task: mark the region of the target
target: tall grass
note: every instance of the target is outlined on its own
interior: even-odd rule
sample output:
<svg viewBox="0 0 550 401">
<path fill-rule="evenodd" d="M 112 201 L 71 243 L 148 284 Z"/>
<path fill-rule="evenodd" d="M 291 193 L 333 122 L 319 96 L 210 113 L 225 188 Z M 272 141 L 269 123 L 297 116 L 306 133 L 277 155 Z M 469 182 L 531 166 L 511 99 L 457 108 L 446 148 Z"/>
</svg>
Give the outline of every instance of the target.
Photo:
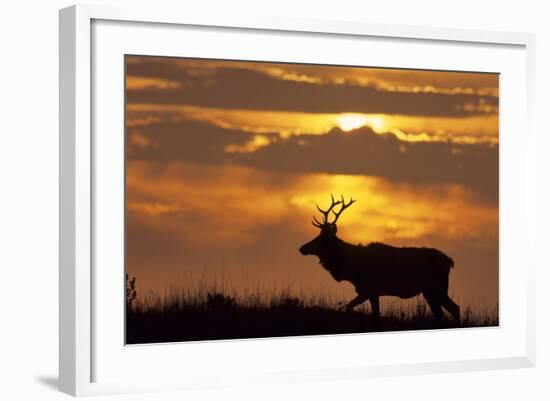
<svg viewBox="0 0 550 401">
<path fill-rule="evenodd" d="M 462 305 L 462 318 L 460 324 L 451 320 L 435 321 L 425 301 L 419 296 L 411 302 L 400 302 L 386 303 L 382 308 L 382 317 L 375 319 L 371 317 L 366 303 L 349 312 L 344 312 L 345 300 L 325 291 L 313 294 L 295 290 L 291 286 L 267 289 L 259 286 L 251 289 L 239 290 L 222 285 L 213 285 L 203 281 L 192 287 L 178 288 L 172 287 L 160 295 L 151 291 L 133 298 L 127 316 L 127 343 L 144 343 L 241 338 L 270 337 L 297 335 L 335 334 L 444 328 L 458 328 L 488 326 L 498 326 L 498 306 L 476 310 L 469 306 Z"/>
</svg>

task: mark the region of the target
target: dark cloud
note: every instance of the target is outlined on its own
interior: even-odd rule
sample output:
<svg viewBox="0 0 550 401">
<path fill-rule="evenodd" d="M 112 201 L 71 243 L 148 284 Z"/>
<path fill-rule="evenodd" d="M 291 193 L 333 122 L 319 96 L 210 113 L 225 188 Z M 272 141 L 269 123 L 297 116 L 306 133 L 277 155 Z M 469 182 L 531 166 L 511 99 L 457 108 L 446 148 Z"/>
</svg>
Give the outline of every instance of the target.
<svg viewBox="0 0 550 401">
<path fill-rule="evenodd" d="M 484 145 L 462 145 L 438 142 L 402 142 L 390 134 L 382 135 L 375 134 L 368 128 L 362 128 L 345 134 L 340 129 L 334 129 L 326 135 L 319 136 L 307 135 L 282 140 L 260 149 L 253 153 L 241 155 L 239 162 L 262 168 L 306 172 L 321 172 L 335 174 L 354 174 L 378 176 L 383 177 L 393 182 L 407 182 L 415 184 L 433 184 L 448 183 L 463 185 L 478 191 L 493 201 L 498 200 L 498 147 L 491 147 Z"/>
<path fill-rule="evenodd" d="M 375 134 L 370 128 L 364 127 L 347 133 L 336 128 L 324 135 L 304 135 L 281 138 L 276 134 L 269 135 L 277 140 L 251 153 L 225 153 L 226 146 L 243 144 L 252 138 L 251 134 L 236 130 L 229 130 L 190 120 L 185 120 L 175 123 L 162 123 L 128 130 L 130 144 L 132 135 L 144 135 L 154 144 L 144 148 L 130 148 L 129 159 L 157 160 L 163 161 L 180 160 L 208 164 L 221 164 L 226 163 L 254 167 L 272 171 L 282 171 L 292 173 L 319 173 L 365 175 L 383 177 L 393 182 L 417 184 L 459 184 L 479 192 L 484 198 L 493 202 L 498 202 L 498 146 L 490 146 L 483 144 L 458 144 L 439 142 L 402 142 L 391 134 Z"/>
<path fill-rule="evenodd" d="M 401 92 L 382 91 L 372 86 L 346 85 L 326 83 L 322 85 L 275 78 L 260 71 L 226 67 L 201 71 L 196 66 L 187 68 L 180 64 L 155 60 L 148 61 L 142 60 L 140 63 L 127 63 L 127 76 L 158 78 L 179 83 L 179 88 L 164 88 L 128 89 L 126 93 L 126 102 L 132 103 L 182 104 L 206 107 L 259 110 L 322 113 L 337 113 L 348 112 L 458 117 L 485 114 L 485 110 L 498 108 L 498 98 L 471 94 L 457 94 Z"/>
<path fill-rule="evenodd" d="M 128 134 L 127 141 L 128 159 L 161 160 L 183 160 L 201 163 L 213 163 L 217 164 L 222 162 L 227 158 L 224 150 L 227 145 L 244 143 L 251 138 L 250 134 L 235 130 L 227 130 L 205 123 L 188 120 L 177 122 L 164 122 L 142 127 L 133 128 L 127 127 Z M 134 136 L 145 136 L 150 144 L 143 147 L 132 145 Z"/>
</svg>

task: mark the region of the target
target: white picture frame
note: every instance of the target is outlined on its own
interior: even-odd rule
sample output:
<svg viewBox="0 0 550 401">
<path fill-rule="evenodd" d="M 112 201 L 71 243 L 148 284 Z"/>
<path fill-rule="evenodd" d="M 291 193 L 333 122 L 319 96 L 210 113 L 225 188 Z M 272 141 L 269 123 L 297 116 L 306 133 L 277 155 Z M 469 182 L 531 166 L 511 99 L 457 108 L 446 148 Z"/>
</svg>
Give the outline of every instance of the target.
<svg viewBox="0 0 550 401">
<path fill-rule="evenodd" d="M 410 374 L 535 366 L 534 258 L 523 258 L 516 267 L 520 273 L 514 299 L 502 299 L 501 308 L 517 305 L 517 319 L 504 320 L 501 327 L 462 333 L 472 344 L 479 339 L 497 344 L 499 348 L 486 352 L 473 352 L 464 358 L 417 360 L 413 354 L 406 358 L 363 363 L 350 357 L 331 363 L 332 348 L 343 346 L 341 335 L 299 343 L 294 339 L 264 339 L 260 340 L 204 343 L 196 347 L 178 347 L 178 352 L 187 353 L 190 358 L 224 352 L 228 355 L 278 355 L 286 349 L 315 355 L 321 345 L 327 353 L 326 364 L 314 362 L 290 369 L 274 362 L 275 367 L 236 368 L 232 373 L 230 364 L 207 376 L 200 368 L 187 370 L 185 378 L 174 375 L 164 379 L 153 377 L 132 378 L 132 370 L 126 376 L 111 374 L 103 380 L 97 359 L 110 362 L 120 371 L 119 361 L 106 359 L 105 336 L 111 335 L 103 330 L 99 336 L 96 327 L 99 321 L 105 327 L 101 306 L 94 307 L 94 293 L 104 285 L 104 277 L 93 272 L 101 258 L 94 253 L 94 239 L 101 224 L 96 220 L 102 213 L 96 213 L 95 176 L 102 167 L 97 163 L 108 163 L 111 153 L 101 153 L 105 148 L 94 140 L 94 127 L 98 124 L 94 101 L 94 68 L 102 68 L 93 57 L 105 42 L 105 35 L 112 35 L 113 46 L 128 39 L 119 32 L 153 25 L 159 27 L 159 35 L 171 34 L 166 29 L 185 27 L 266 33 L 315 37 L 319 40 L 335 37 L 352 39 L 381 38 L 387 41 L 414 41 L 445 46 L 465 47 L 488 46 L 512 50 L 508 56 L 516 62 L 521 73 L 513 80 L 521 112 L 505 123 L 522 130 L 523 145 L 517 147 L 511 134 L 501 164 L 501 180 L 522 186 L 522 190 L 515 193 L 501 209 L 501 218 L 510 222 L 500 229 L 505 241 L 515 241 L 516 229 L 525 233 L 513 254 L 501 253 L 501 257 L 514 258 L 528 253 L 535 236 L 535 138 L 532 126 L 534 106 L 534 35 L 521 33 L 491 32 L 406 26 L 369 24 L 365 22 L 299 20 L 252 16 L 233 18 L 216 15 L 188 14 L 185 9 L 173 10 L 134 7 L 122 8 L 94 5 L 79 5 L 60 10 L 60 332 L 60 390 L 74 396 L 127 392 L 210 387 L 252 382 L 323 380 L 331 378 L 359 378 L 372 376 Z M 448 340 L 458 333 L 425 332 L 417 334 L 385 334 L 345 337 L 346 344 L 358 345 L 388 336 L 419 343 Z M 150 358 L 158 362 L 178 345 L 147 346 L 146 356 L 134 350 L 128 358 Z M 106 22 L 103 39 L 93 40 L 94 25 Z M 113 28 L 118 23 L 140 23 L 133 28 L 127 25 Z M 498 337 L 508 330 L 513 334 Z M 505 290 L 501 296 L 508 297 Z"/>
</svg>

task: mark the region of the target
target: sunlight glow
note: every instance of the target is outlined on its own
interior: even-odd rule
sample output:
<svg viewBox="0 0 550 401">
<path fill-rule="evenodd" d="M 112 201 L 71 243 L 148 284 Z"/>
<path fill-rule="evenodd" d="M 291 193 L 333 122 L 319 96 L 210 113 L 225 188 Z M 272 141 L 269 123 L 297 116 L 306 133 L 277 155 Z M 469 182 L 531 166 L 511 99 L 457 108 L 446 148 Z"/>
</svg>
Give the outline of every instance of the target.
<svg viewBox="0 0 550 401">
<path fill-rule="evenodd" d="M 380 114 L 338 113 L 309 113 L 270 111 L 256 111 L 233 109 L 228 110 L 204 107 L 172 105 L 131 104 L 127 106 L 127 126 L 147 126 L 165 121 L 180 121 L 186 119 L 205 122 L 229 130 L 239 130 L 255 135 L 259 135 L 271 138 L 274 137 L 287 138 L 291 136 L 310 135 L 325 135 L 336 127 L 348 132 L 358 128 L 369 127 L 377 134 L 391 134 L 403 142 L 450 142 L 462 144 L 472 144 L 481 143 L 493 146 L 499 143 L 498 126 L 498 115 L 471 116 L 466 118 L 413 116 Z M 251 139 L 254 144 L 245 149 L 251 152 L 263 145 L 267 145 L 266 140 Z M 242 151 L 238 147 L 230 149 L 228 153 Z"/>
<path fill-rule="evenodd" d="M 339 126 L 343 131 L 348 132 L 355 129 L 359 128 L 367 124 L 368 120 L 364 115 L 358 114 L 344 114 L 339 117 L 337 121 Z"/>
<path fill-rule="evenodd" d="M 268 146 L 271 142 L 269 138 L 265 136 L 261 135 L 255 135 L 251 140 L 246 142 L 243 144 L 235 144 L 227 145 L 224 150 L 227 153 L 238 153 L 242 154 L 251 153 L 255 152 L 258 149 L 262 147 Z"/>
</svg>

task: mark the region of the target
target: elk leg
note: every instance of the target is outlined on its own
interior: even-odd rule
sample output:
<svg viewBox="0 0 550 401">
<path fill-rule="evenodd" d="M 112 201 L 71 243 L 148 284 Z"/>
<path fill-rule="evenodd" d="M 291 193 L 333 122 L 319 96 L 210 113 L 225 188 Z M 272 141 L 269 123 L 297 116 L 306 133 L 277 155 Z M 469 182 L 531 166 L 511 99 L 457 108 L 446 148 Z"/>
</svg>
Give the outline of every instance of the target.
<svg viewBox="0 0 550 401">
<path fill-rule="evenodd" d="M 367 297 L 363 295 L 359 294 L 357 296 L 346 305 L 345 310 L 348 312 L 352 310 L 356 306 L 361 304 L 367 300 Z"/>
<path fill-rule="evenodd" d="M 460 308 L 448 295 L 444 295 L 442 298 L 442 305 L 453 317 L 456 323 L 460 323 Z"/>
<path fill-rule="evenodd" d="M 380 312 L 379 297 L 370 297 L 369 300 L 371 305 L 372 311 L 372 315 L 373 317 L 377 318 L 380 316 Z"/>
<path fill-rule="evenodd" d="M 442 310 L 440 297 L 432 293 L 428 293 L 424 292 L 423 294 L 434 315 L 435 319 L 438 321 L 442 320 L 443 316 L 443 312 Z"/>
</svg>

